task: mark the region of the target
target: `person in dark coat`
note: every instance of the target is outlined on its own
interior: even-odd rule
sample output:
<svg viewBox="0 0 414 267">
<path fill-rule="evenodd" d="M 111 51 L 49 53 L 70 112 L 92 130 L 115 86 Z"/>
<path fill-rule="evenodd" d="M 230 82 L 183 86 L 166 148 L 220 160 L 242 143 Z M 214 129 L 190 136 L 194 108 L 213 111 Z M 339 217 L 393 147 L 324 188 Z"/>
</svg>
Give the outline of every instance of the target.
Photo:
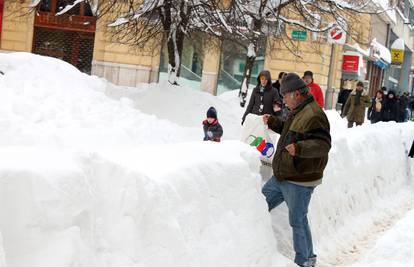
<svg viewBox="0 0 414 267">
<path fill-rule="evenodd" d="M 412 158 L 414 158 L 414 139 L 410 150 L 408 156 Z"/>
<path fill-rule="evenodd" d="M 341 104 L 341 117 L 343 114 L 343 110 L 344 112 L 345 105 L 348 99 L 348 98 L 352 91 L 353 90 L 349 89 L 343 88 L 345 89 L 341 89 L 338 96 L 338 100 L 337 103 Z"/>
<path fill-rule="evenodd" d="M 207 117 L 203 122 L 204 137 L 204 141 L 211 141 L 220 142 L 221 138 L 223 134 L 223 129 L 221 125 L 219 123 L 217 117 L 217 112 L 215 108 L 214 107 L 210 107 L 207 112 Z"/>
<path fill-rule="evenodd" d="M 409 100 L 407 95 L 405 94 L 407 93 L 403 93 L 399 98 L 399 122 L 407 122 L 408 120 L 409 115 L 407 111 L 409 103 Z"/>
<path fill-rule="evenodd" d="M 371 103 L 371 105 L 368 110 L 368 118 L 371 122 L 373 124 L 378 122 L 381 121 L 381 115 L 384 103 L 384 95 L 382 91 L 380 90 L 378 90 L 376 94 L 376 97 L 372 98 Z"/>
<path fill-rule="evenodd" d="M 370 106 L 371 102 L 369 97 L 364 89 L 364 84 L 360 80 L 357 84 L 356 88 L 350 95 L 345 105 L 343 114 L 342 115 L 344 118 L 346 115 L 348 122 L 348 128 L 352 128 L 355 123 L 358 127 L 364 123 L 365 115 L 366 108 Z"/>
<path fill-rule="evenodd" d="M 280 88 L 281 82 L 283 78 L 286 74 L 285 72 L 280 72 L 278 76 L 278 80 L 276 80 L 276 82 L 271 85 L 275 88 L 276 88 L 277 92 L 278 90 L 279 96 L 280 94 Z"/>
<path fill-rule="evenodd" d="M 414 117 L 413 118 L 414 104 L 414 91 L 411 96 L 409 98 L 409 105 L 410 117 L 412 121 Z"/>
<path fill-rule="evenodd" d="M 250 100 L 242 119 L 242 125 L 246 117 L 250 113 L 258 115 L 271 114 L 273 113 L 273 104 L 275 100 L 280 99 L 280 97 L 276 89 L 272 85 L 270 72 L 264 69 L 259 75 L 257 79 L 258 84 L 253 90 Z"/>
<path fill-rule="evenodd" d="M 396 96 L 394 91 L 389 91 L 386 98 L 382 111 L 381 118 L 383 119 L 381 120 L 386 122 L 393 121 L 397 122 L 398 120 L 398 113 L 399 107 L 398 109 L 398 104 L 397 100 L 395 96 Z"/>
</svg>

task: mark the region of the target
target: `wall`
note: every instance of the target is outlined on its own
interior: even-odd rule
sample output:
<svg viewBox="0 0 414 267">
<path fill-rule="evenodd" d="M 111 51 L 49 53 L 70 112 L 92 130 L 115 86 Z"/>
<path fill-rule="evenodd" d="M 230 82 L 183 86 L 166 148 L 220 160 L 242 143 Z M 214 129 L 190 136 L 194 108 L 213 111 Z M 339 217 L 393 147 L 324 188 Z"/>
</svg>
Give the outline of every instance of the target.
<svg viewBox="0 0 414 267">
<path fill-rule="evenodd" d="M 92 74 L 106 78 L 109 81 L 115 84 L 133 87 L 140 83 L 156 82 L 158 79 L 158 74 L 160 59 L 160 45 L 157 44 L 156 40 L 152 43 L 147 43 L 145 50 L 118 43 L 112 39 L 107 24 L 108 26 L 109 21 L 107 17 L 98 20 L 97 29 L 95 36 L 95 43 L 92 67 Z"/>
<path fill-rule="evenodd" d="M 29 11 L 27 7 L 29 0 L 22 4 L 18 1 L 9 1 L 4 2 L 3 25 L 1 38 L 0 49 L 4 51 L 20 51 L 31 52 L 32 48 L 33 32 L 34 14 L 29 14 Z"/>
</svg>

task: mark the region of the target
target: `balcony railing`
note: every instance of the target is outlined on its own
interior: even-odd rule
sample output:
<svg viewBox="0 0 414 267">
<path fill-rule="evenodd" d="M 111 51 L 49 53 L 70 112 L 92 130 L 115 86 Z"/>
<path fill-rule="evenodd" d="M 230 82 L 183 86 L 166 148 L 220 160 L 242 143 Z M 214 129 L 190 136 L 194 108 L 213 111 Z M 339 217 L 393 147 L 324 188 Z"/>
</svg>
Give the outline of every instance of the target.
<svg viewBox="0 0 414 267">
<path fill-rule="evenodd" d="M 35 16 L 35 26 L 50 28 L 85 32 L 94 33 L 96 29 L 96 18 L 88 16 L 69 15 L 65 15 L 57 16 L 53 13 L 45 12 L 38 12 Z"/>
</svg>

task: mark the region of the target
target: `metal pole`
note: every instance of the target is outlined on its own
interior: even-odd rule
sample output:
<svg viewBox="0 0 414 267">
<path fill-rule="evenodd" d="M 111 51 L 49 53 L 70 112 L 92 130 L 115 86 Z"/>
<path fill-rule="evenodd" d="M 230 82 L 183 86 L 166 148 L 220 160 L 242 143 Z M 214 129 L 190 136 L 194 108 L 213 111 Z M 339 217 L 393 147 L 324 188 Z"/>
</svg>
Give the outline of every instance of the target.
<svg viewBox="0 0 414 267">
<path fill-rule="evenodd" d="M 328 95 L 328 93 L 332 94 L 330 103 L 327 102 L 329 101 L 326 101 L 328 98 L 326 97 L 325 101 L 325 105 L 325 109 L 329 109 L 333 108 L 334 98 L 334 91 L 332 87 L 335 70 L 334 71 L 335 63 L 335 56 L 336 58 L 335 50 L 335 46 L 334 42 L 331 46 L 331 50 L 330 63 L 328 73 L 327 91 L 326 96 L 329 96 Z"/>
</svg>

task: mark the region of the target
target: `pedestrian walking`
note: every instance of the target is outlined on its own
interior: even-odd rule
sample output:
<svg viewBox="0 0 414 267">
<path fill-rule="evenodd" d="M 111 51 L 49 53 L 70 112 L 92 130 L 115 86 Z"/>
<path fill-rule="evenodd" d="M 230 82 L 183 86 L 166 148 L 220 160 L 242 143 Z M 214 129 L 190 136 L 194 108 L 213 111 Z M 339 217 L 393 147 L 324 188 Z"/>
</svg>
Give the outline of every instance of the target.
<svg viewBox="0 0 414 267">
<path fill-rule="evenodd" d="M 357 84 L 356 88 L 350 95 L 345 105 L 343 116 L 344 118 L 346 115 L 348 122 L 348 128 L 352 128 L 355 123 L 357 127 L 363 124 L 365 117 L 365 112 L 366 108 L 370 106 L 371 102 L 369 97 L 364 89 L 363 83 L 360 80 Z"/>
<path fill-rule="evenodd" d="M 258 115 L 268 114 L 272 114 L 273 110 L 273 105 L 274 101 L 280 99 L 280 97 L 276 89 L 272 86 L 272 82 L 270 72 L 264 69 L 259 75 L 257 79 L 258 84 L 253 90 L 249 103 L 244 114 L 242 118 L 242 125 L 246 117 L 250 113 Z"/>
<path fill-rule="evenodd" d="M 314 188 L 322 182 L 323 173 L 328 161 L 328 153 L 331 147 L 330 125 L 325 113 L 319 106 L 310 93 L 306 83 L 296 73 L 289 73 L 282 79 L 281 90 L 285 104 L 291 109 L 286 122 L 275 116 L 265 114 L 262 121 L 272 130 L 280 135 L 272 164 L 273 176 L 262 188 L 262 192 L 265 196 L 270 211 L 285 201 L 289 211 L 289 222 L 293 232 L 293 245 L 295 252 L 294 262 L 299 266 L 313 267 L 316 263 L 316 254 L 314 253 L 311 233 L 307 218 L 308 208 Z"/>
</svg>

